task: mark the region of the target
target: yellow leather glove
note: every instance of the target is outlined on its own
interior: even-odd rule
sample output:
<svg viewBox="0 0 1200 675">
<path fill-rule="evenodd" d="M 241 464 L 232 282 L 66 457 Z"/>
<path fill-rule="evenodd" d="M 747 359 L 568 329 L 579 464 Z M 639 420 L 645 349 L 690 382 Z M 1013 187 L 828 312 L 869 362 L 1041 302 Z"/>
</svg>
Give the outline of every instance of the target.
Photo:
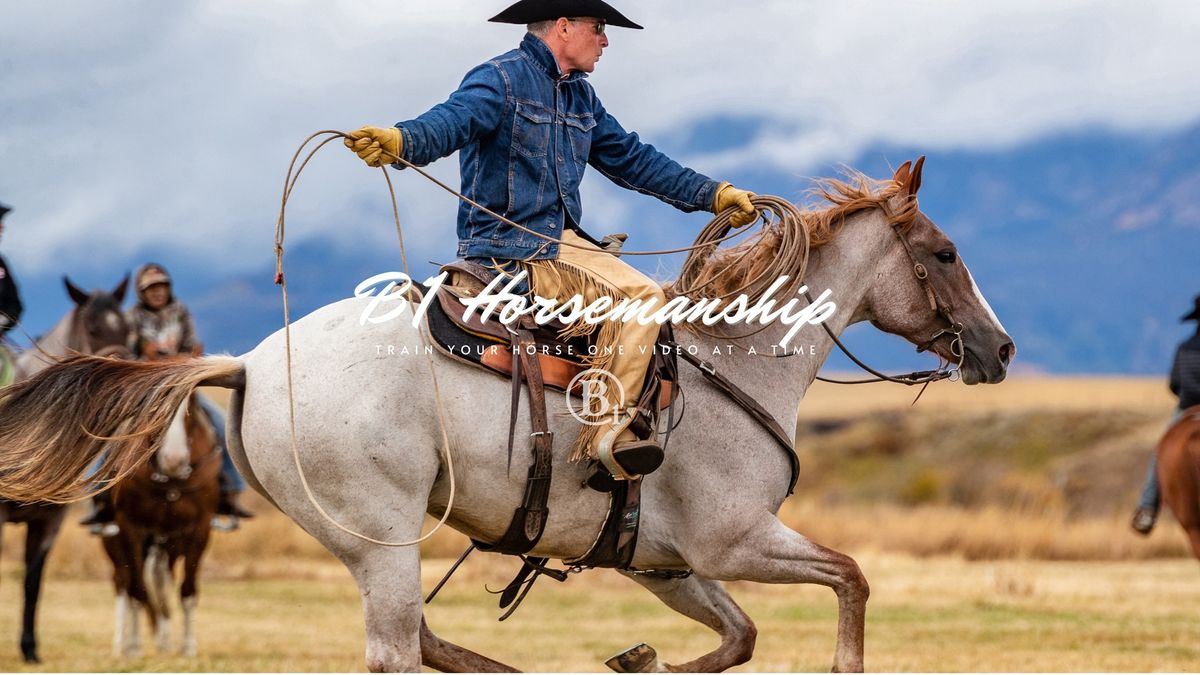
<svg viewBox="0 0 1200 675">
<path fill-rule="evenodd" d="M 727 182 L 722 182 L 718 188 L 714 196 L 713 213 L 720 214 L 729 208 L 737 208 L 741 210 L 730 218 L 730 224 L 735 228 L 744 226 L 757 220 L 758 214 L 751 201 L 757 195 L 748 191 L 737 189 Z"/>
<path fill-rule="evenodd" d="M 395 127 L 382 128 L 370 126 L 364 126 L 358 130 L 350 133 L 350 138 L 344 140 L 344 144 L 358 155 L 368 166 L 377 167 L 394 162 L 396 157 L 401 157 L 403 143 L 401 131 Z"/>
</svg>

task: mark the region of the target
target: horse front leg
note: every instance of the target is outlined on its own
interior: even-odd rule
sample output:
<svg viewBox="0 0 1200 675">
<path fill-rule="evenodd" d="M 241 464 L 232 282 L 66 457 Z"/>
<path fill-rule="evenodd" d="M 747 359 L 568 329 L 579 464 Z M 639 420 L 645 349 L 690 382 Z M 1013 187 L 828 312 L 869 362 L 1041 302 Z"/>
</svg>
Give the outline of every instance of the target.
<svg viewBox="0 0 1200 675">
<path fill-rule="evenodd" d="M 170 555 L 165 544 L 154 544 L 148 550 L 143 571 L 149 603 L 148 608 L 153 619 L 152 623 L 155 630 L 155 638 L 158 654 L 166 654 L 170 649 L 170 613 L 168 595 L 170 585 Z"/>
<path fill-rule="evenodd" d="M 735 602 L 720 583 L 694 574 L 684 579 L 667 579 L 652 576 L 626 574 L 652 592 L 668 607 L 716 631 L 722 640 L 718 648 L 694 660 L 676 665 L 660 664 L 653 649 L 644 644 L 636 646 L 609 660 L 607 666 L 618 672 L 720 672 L 748 662 L 753 655 L 757 634 L 756 626 Z"/>
<path fill-rule="evenodd" d="M 58 509 L 49 516 L 28 523 L 26 536 L 23 626 L 20 644 L 23 657 L 26 663 L 41 663 L 38 655 L 35 627 L 37 610 L 43 578 L 44 567 L 50 550 L 59 532 L 65 516 L 65 507 Z"/>
<path fill-rule="evenodd" d="M 420 631 L 420 645 L 422 664 L 441 672 L 521 672 L 509 666 L 444 640 L 433 633 L 422 615 Z"/>
<path fill-rule="evenodd" d="M 857 563 L 850 557 L 819 545 L 788 528 L 772 515 L 762 526 L 740 535 L 737 544 L 710 541 L 697 548 L 699 555 L 687 557 L 696 572 L 706 577 L 728 581 L 739 580 L 777 584 L 814 583 L 830 587 L 836 592 L 839 605 L 837 639 L 833 668 L 834 672 L 862 672 L 864 665 L 864 634 L 866 605 L 869 595 L 869 586 Z"/>
<path fill-rule="evenodd" d="M 141 542 L 145 535 L 127 523 L 120 523 L 117 534 L 103 538 L 104 547 L 114 565 L 114 586 L 117 593 L 114 624 L 113 653 L 116 657 L 136 657 L 141 655 L 140 614 L 148 599 L 142 574 L 144 562 Z"/>
<path fill-rule="evenodd" d="M 198 577 L 202 557 L 206 549 L 211 531 L 207 519 L 191 538 L 184 554 L 184 571 L 180 590 L 181 604 L 183 612 L 183 628 L 180 653 L 186 657 L 196 657 L 198 650 L 198 646 L 195 630 L 195 613 L 198 603 Z"/>
</svg>

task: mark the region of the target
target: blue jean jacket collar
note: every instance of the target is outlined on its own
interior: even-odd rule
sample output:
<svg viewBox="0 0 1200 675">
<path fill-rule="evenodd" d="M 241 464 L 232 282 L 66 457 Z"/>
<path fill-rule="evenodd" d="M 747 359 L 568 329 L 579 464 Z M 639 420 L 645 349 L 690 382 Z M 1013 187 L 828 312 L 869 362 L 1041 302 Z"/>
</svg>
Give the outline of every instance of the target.
<svg viewBox="0 0 1200 675">
<path fill-rule="evenodd" d="M 572 82 L 586 77 L 588 75 L 581 71 L 574 71 L 564 78 L 559 67 L 557 60 L 553 53 L 543 40 L 531 33 L 526 34 L 520 46 L 521 53 L 535 64 L 538 68 L 553 80 L 565 79 L 565 81 Z"/>
</svg>

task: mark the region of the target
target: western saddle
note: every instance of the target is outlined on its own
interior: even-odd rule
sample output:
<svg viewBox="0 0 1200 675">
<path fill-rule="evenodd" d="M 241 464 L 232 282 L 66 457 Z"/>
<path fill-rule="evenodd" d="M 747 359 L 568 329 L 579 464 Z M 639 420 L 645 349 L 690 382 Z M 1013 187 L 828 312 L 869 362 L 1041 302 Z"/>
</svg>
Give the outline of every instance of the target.
<svg viewBox="0 0 1200 675">
<path fill-rule="evenodd" d="M 510 617 L 540 574 L 565 582 L 568 572 L 547 567 L 548 559 L 524 555 L 537 545 L 547 522 L 552 463 L 553 435 L 547 425 L 545 388 L 581 395 L 578 381 L 572 389 L 572 381 L 588 368 L 582 359 L 591 346 L 588 337 L 558 338 L 564 323 L 538 324 L 527 314 L 510 326 L 497 321 L 483 321 L 476 313 L 466 320 L 460 298 L 475 296 L 493 281 L 498 272 L 472 261 L 458 260 L 440 267 L 450 274 L 450 284 L 439 287 L 425 315 L 435 347 L 452 359 L 488 370 L 512 380 L 512 389 L 507 461 L 511 465 L 522 381 L 526 384 L 532 436 L 531 458 L 522 502 L 516 509 L 506 533 L 496 542 L 474 541 L 426 599 L 429 603 L 473 549 L 519 556 L 526 563 L 513 581 L 501 592 L 500 608 L 509 608 L 500 620 Z M 798 463 L 789 436 L 757 402 L 722 375 L 711 364 L 676 345 L 670 323 L 663 325 L 635 407 L 637 413 L 629 428 L 641 439 L 658 438 L 660 413 L 665 410 L 668 417 L 661 443 L 664 448 L 676 423 L 675 406 L 679 396 L 677 355 L 698 368 L 705 378 L 766 428 L 788 455 L 792 465 L 791 495 L 798 476 Z M 563 561 L 573 571 L 602 566 L 664 576 L 681 576 L 680 570 L 635 570 L 631 567 L 640 519 L 640 475 L 630 480 L 588 481 L 588 486 L 611 495 L 606 520 L 590 551 L 577 559 Z M 607 470 L 600 468 L 596 475 L 608 476 Z"/>
</svg>

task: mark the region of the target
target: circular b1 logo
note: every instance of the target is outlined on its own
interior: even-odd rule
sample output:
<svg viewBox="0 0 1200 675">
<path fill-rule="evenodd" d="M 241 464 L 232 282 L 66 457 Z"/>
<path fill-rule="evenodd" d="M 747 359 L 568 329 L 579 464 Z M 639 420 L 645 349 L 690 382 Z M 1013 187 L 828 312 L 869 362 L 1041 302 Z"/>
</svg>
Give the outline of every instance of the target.
<svg viewBox="0 0 1200 675">
<path fill-rule="evenodd" d="M 619 380 L 609 371 L 597 368 L 591 368 L 576 375 L 570 382 L 565 395 L 567 407 L 575 419 L 586 425 L 599 425 L 604 423 L 609 415 L 615 423 L 617 417 L 616 406 L 611 401 L 624 401 L 624 390 Z M 571 392 L 580 386 L 582 401 L 578 403 L 572 399 Z"/>
</svg>

